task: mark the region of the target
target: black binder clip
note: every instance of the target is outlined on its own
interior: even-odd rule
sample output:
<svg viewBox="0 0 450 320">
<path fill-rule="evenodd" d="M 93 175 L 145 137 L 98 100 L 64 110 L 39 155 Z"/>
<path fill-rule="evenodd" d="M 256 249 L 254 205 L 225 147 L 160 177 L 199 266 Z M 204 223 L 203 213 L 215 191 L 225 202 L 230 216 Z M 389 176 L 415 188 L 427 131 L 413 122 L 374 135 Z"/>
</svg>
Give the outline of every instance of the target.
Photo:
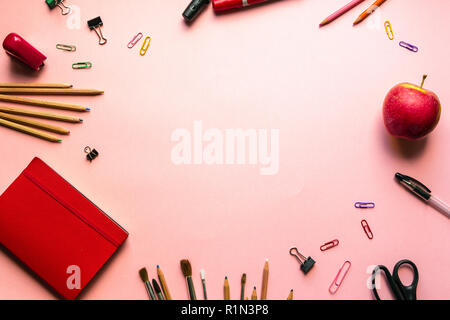
<svg viewBox="0 0 450 320">
<path fill-rule="evenodd" d="M 84 152 L 87 153 L 86 158 L 91 162 L 99 155 L 98 151 L 95 149 L 91 149 L 88 145 L 86 148 L 85 146 Z"/>
<path fill-rule="evenodd" d="M 88 21 L 88 25 L 90 30 L 94 30 L 96 33 L 99 39 L 99 44 L 102 45 L 106 44 L 107 43 L 107 39 L 103 37 L 102 31 L 101 30 L 101 26 L 103 26 L 103 23 L 100 17 L 101 16 L 97 17 Z"/>
<path fill-rule="evenodd" d="M 300 253 L 296 247 L 294 247 L 289 250 L 290 255 L 294 256 L 300 264 L 300 268 L 301 270 L 305 275 L 311 270 L 315 263 L 315 261 L 310 257 L 307 258 Z"/>
</svg>

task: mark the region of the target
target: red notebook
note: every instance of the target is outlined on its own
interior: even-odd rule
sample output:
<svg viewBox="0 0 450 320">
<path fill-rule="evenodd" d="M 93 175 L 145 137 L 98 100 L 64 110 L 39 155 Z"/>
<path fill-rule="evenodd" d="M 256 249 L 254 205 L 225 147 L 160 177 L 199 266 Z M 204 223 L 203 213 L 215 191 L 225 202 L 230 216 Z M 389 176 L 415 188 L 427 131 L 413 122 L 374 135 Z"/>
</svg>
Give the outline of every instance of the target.
<svg viewBox="0 0 450 320">
<path fill-rule="evenodd" d="M 65 299 L 75 299 L 99 270 L 115 252 L 128 236 L 127 232 L 83 195 L 42 161 L 38 158 L 34 158 L 28 166 L 0 197 L 0 243 L 54 289 L 58 293 Z"/>
</svg>

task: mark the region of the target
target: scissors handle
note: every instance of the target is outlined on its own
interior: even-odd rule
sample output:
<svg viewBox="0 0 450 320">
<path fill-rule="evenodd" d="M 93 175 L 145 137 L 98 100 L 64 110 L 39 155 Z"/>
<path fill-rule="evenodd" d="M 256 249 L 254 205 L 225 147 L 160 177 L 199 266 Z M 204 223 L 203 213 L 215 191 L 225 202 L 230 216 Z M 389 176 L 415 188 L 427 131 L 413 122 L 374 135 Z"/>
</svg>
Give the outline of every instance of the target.
<svg viewBox="0 0 450 320">
<path fill-rule="evenodd" d="M 395 283 L 396 283 L 400 290 L 405 301 L 406 300 L 417 300 L 416 294 L 419 277 L 418 270 L 416 266 L 412 261 L 405 259 L 400 261 L 395 265 L 393 272 L 393 279 Z M 399 268 L 403 265 L 405 265 L 405 264 L 410 266 L 413 270 L 414 277 L 412 282 L 410 285 L 406 286 L 403 284 L 399 277 L 398 272 Z"/>
<path fill-rule="evenodd" d="M 375 283 L 375 277 L 378 270 L 382 270 L 384 272 L 389 285 L 394 296 L 398 300 L 416 300 L 416 291 L 419 278 L 417 266 L 412 261 L 404 259 L 400 261 L 396 264 L 394 268 L 393 275 L 391 275 L 389 271 L 385 266 L 381 265 L 377 266 L 373 271 L 372 276 L 372 288 L 374 295 L 377 300 L 381 300 L 378 294 Z M 406 286 L 402 283 L 399 277 L 398 272 L 399 268 L 405 264 L 406 264 L 412 267 L 414 275 L 413 281 L 410 285 Z"/>
</svg>

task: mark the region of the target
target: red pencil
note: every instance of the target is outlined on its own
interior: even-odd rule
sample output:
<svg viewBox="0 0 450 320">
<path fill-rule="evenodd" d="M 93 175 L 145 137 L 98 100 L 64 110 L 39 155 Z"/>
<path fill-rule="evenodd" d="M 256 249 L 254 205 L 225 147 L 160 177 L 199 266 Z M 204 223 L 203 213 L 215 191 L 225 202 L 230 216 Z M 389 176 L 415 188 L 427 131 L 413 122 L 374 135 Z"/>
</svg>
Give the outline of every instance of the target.
<svg viewBox="0 0 450 320">
<path fill-rule="evenodd" d="M 354 0 L 349 3 L 326 18 L 320 23 L 319 27 L 321 27 L 333 21 L 353 8 L 365 0 Z"/>
</svg>

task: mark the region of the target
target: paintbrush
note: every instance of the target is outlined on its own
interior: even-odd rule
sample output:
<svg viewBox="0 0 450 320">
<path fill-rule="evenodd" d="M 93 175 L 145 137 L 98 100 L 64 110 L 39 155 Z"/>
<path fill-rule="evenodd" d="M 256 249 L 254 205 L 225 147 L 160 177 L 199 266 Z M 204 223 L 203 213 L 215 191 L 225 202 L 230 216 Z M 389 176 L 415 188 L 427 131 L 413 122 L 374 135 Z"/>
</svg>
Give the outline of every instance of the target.
<svg viewBox="0 0 450 320">
<path fill-rule="evenodd" d="M 190 263 L 189 260 L 181 260 L 180 263 L 182 272 L 186 279 L 188 286 L 190 298 L 192 300 L 197 300 L 196 297 L 194 286 L 192 278 L 192 268 Z"/>
<path fill-rule="evenodd" d="M 150 299 L 152 300 L 156 300 L 156 297 L 152 287 L 149 281 L 148 274 L 146 269 L 145 267 L 139 270 L 139 274 L 146 287 L 146 289 Z"/>
<path fill-rule="evenodd" d="M 201 270 L 200 271 L 201 279 L 202 283 L 204 298 L 204 300 L 207 300 L 207 292 L 206 288 L 205 273 L 204 269 L 203 269 Z"/>
<path fill-rule="evenodd" d="M 246 279 L 246 274 L 244 273 L 241 278 L 241 291 L 240 300 L 244 300 L 245 289 Z"/>
<path fill-rule="evenodd" d="M 152 282 L 154 289 L 159 300 L 165 300 L 163 295 L 162 294 L 161 289 L 158 283 L 154 278 L 152 281 Z"/>
</svg>

